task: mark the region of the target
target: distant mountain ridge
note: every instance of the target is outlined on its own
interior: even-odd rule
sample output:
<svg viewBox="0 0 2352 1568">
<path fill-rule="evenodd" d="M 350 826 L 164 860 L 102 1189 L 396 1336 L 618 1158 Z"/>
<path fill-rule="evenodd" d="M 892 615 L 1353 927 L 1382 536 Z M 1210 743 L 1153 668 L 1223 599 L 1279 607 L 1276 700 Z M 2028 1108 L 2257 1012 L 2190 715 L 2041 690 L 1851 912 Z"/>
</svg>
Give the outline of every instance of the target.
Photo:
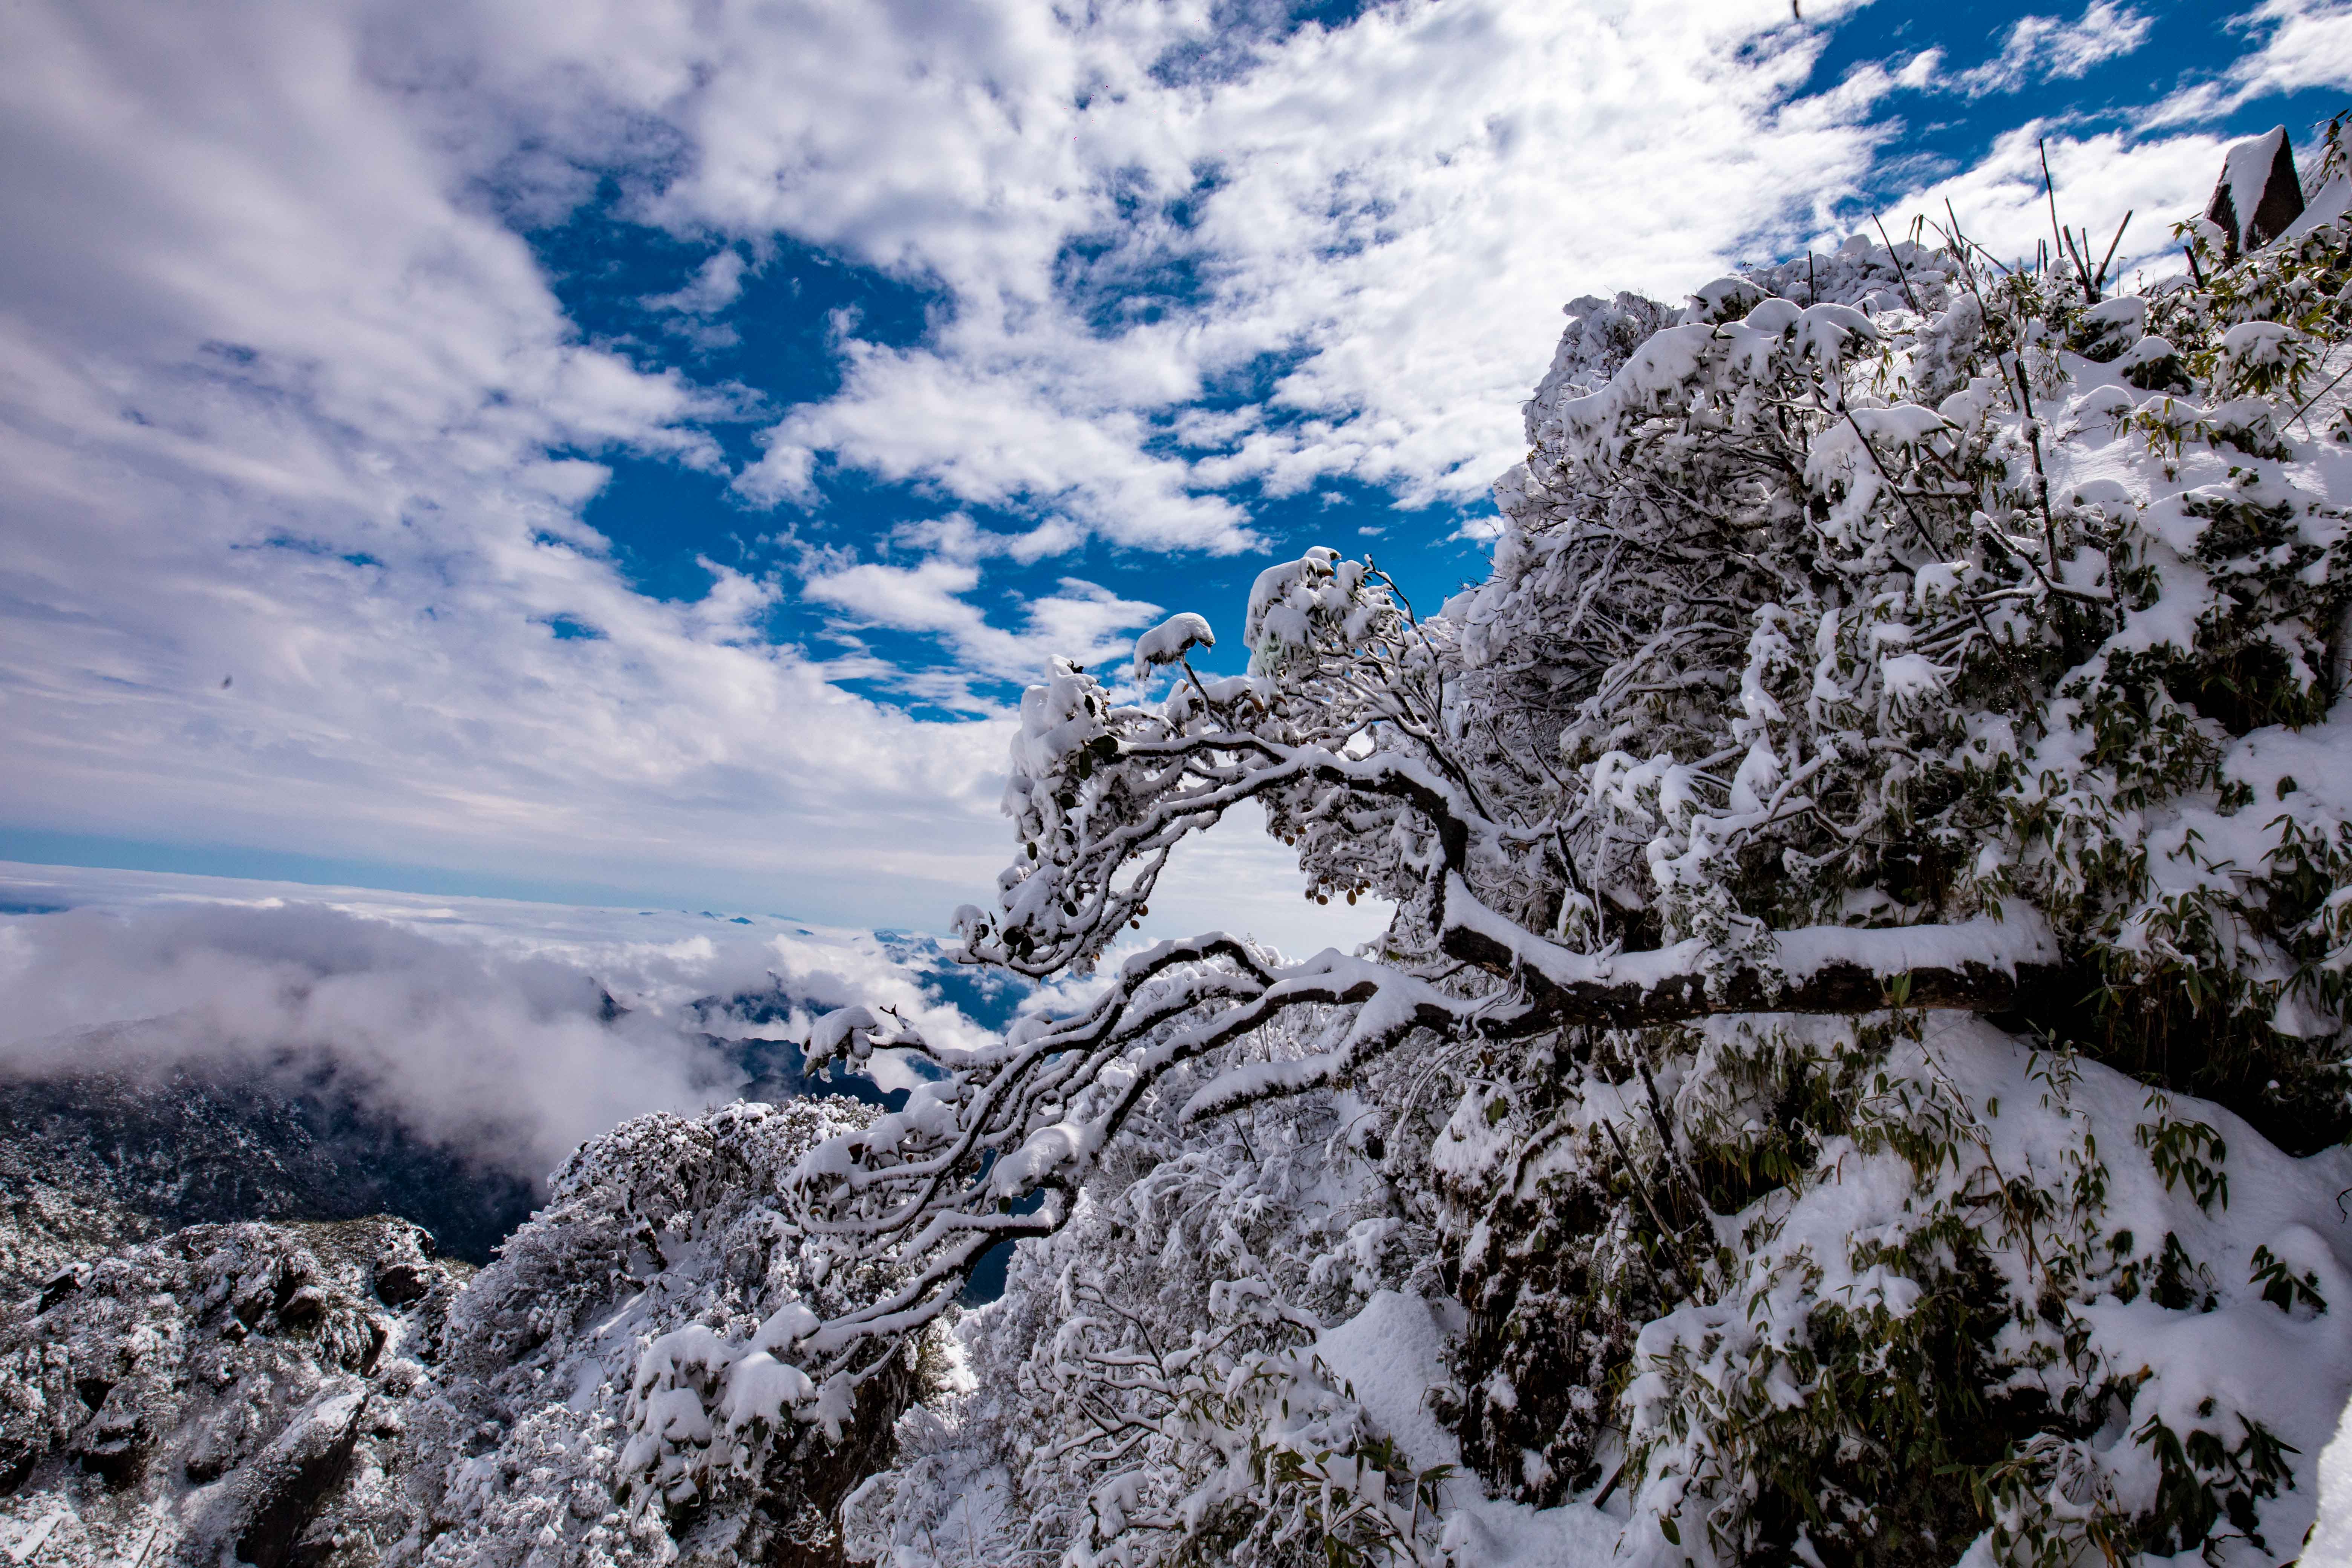
<svg viewBox="0 0 2352 1568">
<path fill-rule="evenodd" d="M 332 1081 L 184 1063 L 147 1073 L 111 1071 L 0 1079 L 0 1298 L 23 1294 L 73 1260 L 148 1241 L 190 1225 L 248 1221 L 331 1222 L 391 1213 L 425 1228 L 446 1255 L 479 1265 L 532 1210 L 534 1183 L 419 1139 L 389 1116 L 367 1107 Z"/>
<path fill-rule="evenodd" d="M 445 1256 L 480 1267 L 534 1210 L 540 1184 L 513 1162 L 497 1163 L 426 1140 L 322 1066 L 293 1061 L 260 1067 L 190 1058 L 145 1069 L 122 1065 L 59 1071 L 53 1058 L 45 1070 L 0 1073 L 0 1300 L 33 1289 L 71 1261 L 157 1239 L 191 1224 L 331 1223 L 389 1214 L 423 1227 Z M 860 1075 L 810 1079 L 795 1042 L 699 1033 L 698 1040 L 742 1076 L 736 1099 L 775 1103 L 816 1095 L 841 1095 L 889 1110 L 905 1098 Z M 702 1011 L 757 1026 L 788 1017 L 794 1000 L 780 990 L 711 1001 Z"/>
</svg>

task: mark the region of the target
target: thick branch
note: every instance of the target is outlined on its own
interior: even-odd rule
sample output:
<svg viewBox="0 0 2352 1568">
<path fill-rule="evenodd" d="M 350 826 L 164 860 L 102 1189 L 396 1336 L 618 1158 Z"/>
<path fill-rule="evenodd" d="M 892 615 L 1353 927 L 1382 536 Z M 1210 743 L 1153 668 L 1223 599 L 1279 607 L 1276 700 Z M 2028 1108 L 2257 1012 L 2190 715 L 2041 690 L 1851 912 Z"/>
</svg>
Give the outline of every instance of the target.
<svg viewBox="0 0 2352 1568">
<path fill-rule="evenodd" d="M 2029 1008 L 2062 986 L 2066 969 L 2057 944 L 2039 917 L 2021 909 L 2002 920 L 1985 918 L 1953 924 L 1874 930 L 1822 926 L 1774 934 L 1735 954 L 1723 954 L 1695 940 L 1657 951 L 1601 957 L 1573 952 L 1534 935 L 1481 905 L 1458 877 L 1449 878 L 1442 946 L 1447 955 L 1525 986 L 1532 1005 L 1528 1017 L 1549 1026 L 1645 1027 L 1738 1013 L 1853 1014 L 1898 1006 L 1995 1014 Z"/>
</svg>

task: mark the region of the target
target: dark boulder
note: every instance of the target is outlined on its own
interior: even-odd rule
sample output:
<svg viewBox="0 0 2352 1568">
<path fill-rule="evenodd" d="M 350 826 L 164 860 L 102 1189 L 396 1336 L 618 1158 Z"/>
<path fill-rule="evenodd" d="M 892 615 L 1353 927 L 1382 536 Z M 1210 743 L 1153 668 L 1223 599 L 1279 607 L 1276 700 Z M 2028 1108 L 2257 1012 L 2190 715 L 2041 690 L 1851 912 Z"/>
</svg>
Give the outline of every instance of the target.
<svg viewBox="0 0 2352 1568">
<path fill-rule="evenodd" d="M 2264 135 L 2234 144 L 2226 153 L 2223 172 L 2205 215 L 2223 234 L 2225 255 L 2232 258 L 2278 237 L 2303 213 L 2305 204 L 2286 130 L 2282 125 Z"/>
</svg>

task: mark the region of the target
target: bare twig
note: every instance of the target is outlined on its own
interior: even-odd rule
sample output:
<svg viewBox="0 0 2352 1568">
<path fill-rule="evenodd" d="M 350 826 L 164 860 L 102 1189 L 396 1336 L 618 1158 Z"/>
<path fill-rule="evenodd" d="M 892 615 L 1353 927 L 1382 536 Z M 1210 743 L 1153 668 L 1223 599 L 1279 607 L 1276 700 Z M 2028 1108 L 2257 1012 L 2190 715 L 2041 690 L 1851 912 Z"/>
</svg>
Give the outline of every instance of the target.
<svg viewBox="0 0 2352 1568">
<path fill-rule="evenodd" d="M 1600 1125 L 1617 1152 L 1637 1197 L 1658 1228 L 1663 1238 L 1669 1240 L 1686 1268 L 1691 1268 L 1695 1278 L 1696 1271 L 1681 1234 L 1667 1224 L 1658 1210 L 1613 1123 L 1604 1118 Z"/>
<path fill-rule="evenodd" d="M 2352 363 L 2345 368 L 2294 410 L 2286 422 L 2290 424 L 2302 417 L 2324 396 L 2348 375 L 2352 375 Z M 2306 422 L 2306 432 L 2310 428 Z"/>
<path fill-rule="evenodd" d="M 2137 209 L 2128 209 L 2118 227 L 2104 258 L 2095 281 L 2095 288 L 2103 288 L 2120 240 Z"/>
<path fill-rule="evenodd" d="M 1635 1064 L 1647 1095 L 1649 1114 L 1666 1160 L 1689 1186 L 1701 1214 L 1712 1221 L 1717 1217 L 1696 1172 L 1682 1156 L 1664 1118 L 1662 1100 L 1646 1060 L 1636 1053 Z"/>
<path fill-rule="evenodd" d="M 2046 139 L 2037 137 L 2037 151 L 2045 183 L 2045 195 L 2048 200 L 2054 233 L 2060 228 L 2054 199 L 2054 182 L 2050 170 L 2046 149 Z"/>
<path fill-rule="evenodd" d="M 1873 217 L 1896 270 L 1905 294 L 1915 314 L 1925 318 L 1926 314 L 1909 281 L 1901 258 L 1895 252 L 1878 215 L 1874 211 Z"/>
</svg>

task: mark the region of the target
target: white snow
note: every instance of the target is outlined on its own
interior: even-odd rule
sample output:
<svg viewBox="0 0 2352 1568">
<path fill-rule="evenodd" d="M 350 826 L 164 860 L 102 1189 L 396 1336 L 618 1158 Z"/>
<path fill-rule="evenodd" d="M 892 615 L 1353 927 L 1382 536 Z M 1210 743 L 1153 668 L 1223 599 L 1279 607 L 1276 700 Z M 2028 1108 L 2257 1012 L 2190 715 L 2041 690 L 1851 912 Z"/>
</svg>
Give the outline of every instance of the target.
<svg viewBox="0 0 2352 1568">
<path fill-rule="evenodd" d="M 1135 644 L 1133 673 L 1138 681 L 1143 679 L 1152 668 L 1181 659 L 1193 647 L 1213 647 L 1216 639 L 1205 617 L 1188 611 L 1173 616 L 1143 634 Z"/>
<path fill-rule="evenodd" d="M 2235 226 L 2234 247 L 2246 247 L 2250 229 L 2287 133 L 2283 126 L 2263 134 L 2231 144 L 2225 153 L 2223 171 L 2216 194 L 2227 192 Z"/>
</svg>

